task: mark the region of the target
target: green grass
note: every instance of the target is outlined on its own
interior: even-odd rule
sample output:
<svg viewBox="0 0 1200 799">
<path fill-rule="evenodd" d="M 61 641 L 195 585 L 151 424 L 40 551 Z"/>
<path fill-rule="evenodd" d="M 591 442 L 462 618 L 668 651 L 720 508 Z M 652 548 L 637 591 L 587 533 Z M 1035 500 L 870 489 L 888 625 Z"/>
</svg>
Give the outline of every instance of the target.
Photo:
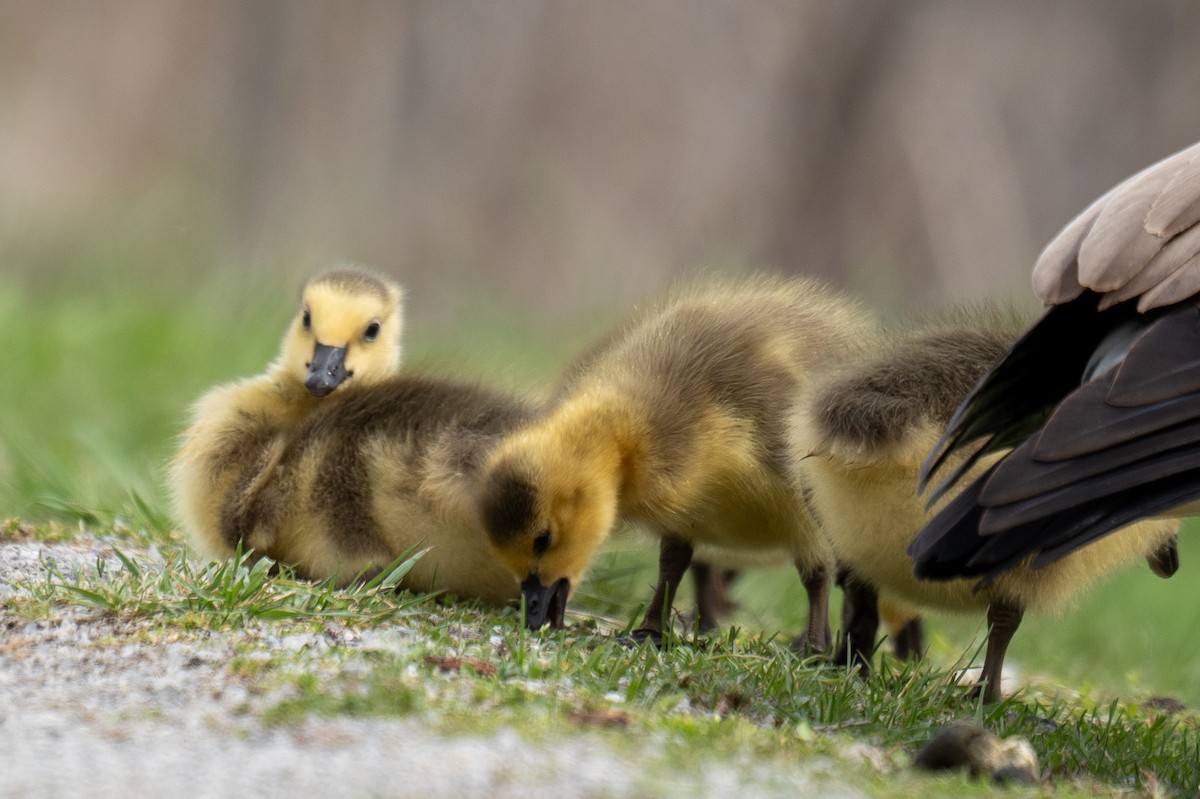
<svg viewBox="0 0 1200 799">
<path fill-rule="evenodd" d="M 1194 708 L 1200 708 L 1200 611 L 1200 581 L 1193 576 L 1200 565 L 1200 539 L 1194 520 L 1188 522 L 1180 539 L 1181 570 L 1172 579 L 1162 580 L 1140 565 L 1113 576 L 1057 615 L 1026 616 L 1009 649 L 1007 661 L 1023 680 L 1030 676 L 1062 685 L 1066 691 L 1086 696 L 1119 697 L 1128 702 L 1140 702 L 1159 695 L 1175 698 Z M 651 542 L 631 537 L 617 539 L 601 557 L 588 582 L 578 592 L 589 608 L 611 615 L 629 612 L 628 596 L 647 598 L 656 573 Z M 734 584 L 733 594 L 739 605 L 733 622 L 747 629 L 779 630 L 789 635 L 799 633 L 805 621 L 806 598 L 793 569 L 787 568 L 754 572 Z M 925 620 L 934 659 L 946 665 L 984 641 L 985 631 L 983 614 L 970 616 L 934 615 Z M 681 588 L 680 607 L 686 608 L 691 598 L 687 580 Z"/>
<path fill-rule="evenodd" d="M 275 621 L 299 618 L 310 620 L 334 620 L 348 618 L 359 623 L 390 622 L 407 614 L 423 598 L 393 590 L 423 553 L 403 555 L 376 576 L 350 588 L 335 591 L 332 579 L 316 583 L 297 580 L 291 571 L 265 558 L 252 561 L 241 553 L 225 562 L 213 562 L 199 566 L 186 559 L 184 550 L 170 546 L 168 563 L 162 568 L 146 568 L 115 546 L 113 552 L 121 567 L 114 569 L 99 560 L 95 575 L 83 574 L 67 580 L 51 562 L 44 581 L 26 586 L 35 601 L 48 606 L 59 600 L 129 616 L 153 616 L 173 620 L 187 620 L 189 624 L 218 628 L 252 620 Z"/>
<path fill-rule="evenodd" d="M 839 768 L 839 780 L 867 787 L 873 795 L 903 795 L 918 788 L 932 796 L 955 796 L 967 788 L 960 777 L 921 778 L 908 770 L 911 754 L 945 722 L 973 716 L 1000 735 L 1025 735 L 1041 755 L 1043 773 L 1064 797 L 1083 792 L 1117 795 L 1152 777 L 1163 790 L 1187 794 L 1200 789 L 1200 735 L 1191 716 L 1157 715 L 1111 701 L 1100 704 L 1067 700 L 1039 686 L 995 706 L 981 707 L 947 671 L 930 664 L 899 664 L 887 657 L 867 681 L 815 660 L 802 660 L 777 636 L 732 631 L 709 639 L 677 639 L 662 649 L 621 645 L 614 625 L 578 617 L 568 630 L 533 634 L 523 630 L 514 609 L 494 610 L 389 591 L 411 561 L 401 561 L 384 576 L 358 588 L 342 590 L 270 574 L 265 560 L 253 565 L 238 559 L 196 567 L 171 544 L 164 545 L 165 562 L 150 563 L 120 551 L 100 569 L 67 577 L 53 571 L 19 600 L 10 600 L 10 610 L 31 617 L 51 616 L 60 604 L 81 604 L 127 618 L 154 618 L 165 631 L 234 630 L 270 623 L 280 640 L 294 633 L 318 632 L 331 622 L 356 630 L 402 631 L 408 644 L 380 655 L 340 644 L 313 655 L 281 648 L 255 655 L 263 636 L 246 636 L 243 652 L 226 667 L 277 697 L 261 716 L 266 724 L 286 724 L 312 716 L 417 717 L 430 732 L 482 734 L 505 727 L 549 745 L 559 737 L 596 729 L 675 752 L 665 760 L 677 769 L 739 752 L 759 762 L 797 768 L 859 744 L 872 754 L 870 766 Z"/>
<path fill-rule="evenodd" d="M 1166 582 L 1137 567 L 1095 590 L 1058 619 L 1026 619 L 1008 657 L 1036 688 L 993 709 L 974 708 L 945 676 L 960 657 L 976 650 L 982 620 L 931 618 L 934 647 L 930 663 L 912 671 L 889 666 L 865 684 L 834 669 L 807 668 L 780 644 L 800 628 L 805 610 L 802 590 L 790 569 L 758 573 L 736 585 L 738 633 L 703 647 L 679 646 L 664 653 L 614 646 L 598 617 L 637 618 L 629 597 L 645 597 L 653 577 L 654 547 L 647 541 L 619 536 L 578 593 L 572 631 L 535 636 L 521 632 L 512 613 L 444 605 L 371 586 L 356 592 L 309 584 L 244 562 L 199 566 L 184 561 L 168 515 L 161 471 L 192 400 L 216 382 L 260 372 L 273 357 L 296 289 L 252 281 L 235 293 L 223 279 L 150 295 L 112 289 L 50 292 L 0 280 L 0 334 L 10 372 L 0 386 L 0 533 L 11 539 L 65 540 L 84 527 L 113 536 L 124 553 L 153 542 L 167 555 L 167 569 L 143 568 L 134 558 L 90 579 L 51 578 L 14 610 L 44 614 L 63 601 L 156 618 L 166 626 L 228 628 L 246 624 L 313 625 L 332 618 L 359 627 L 398 625 L 414 628 L 422 644 L 404 657 L 314 682 L 311 673 L 271 661 L 266 670 L 290 685 L 290 696 L 271 713 L 277 723 L 306 714 L 431 714 L 446 728 L 511 724 L 547 738 L 583 727 L 591 730 L 616 708 L 619 730 L 597 734 L 636 740 L 663 738 L 681 749 L 680 762 L 734 749 L 769 762 L 821 756 L 836 741 L 868 741 L 899 762 L 938 722 L 975 713 L 999 732 L 1028 734 L 1051 772 L 1064 781 L 1132 788 L 1141 762 L 1166 785 L 1195 792 L 1200 781 L 1193 721 L 1135 709 L 1147 696 L 1168 695 L 1200 708 L 1200 582 L 1190 577 L 1200 553 L 1195 534 L 1181 537 L 1181 574 Z M 550 331 L 482 305 L 435 328 L 409 328 L 408 362 L 520 386 L 542 386 L 585 336 L 584 331 Z M 488 666 L 455 672 L 467 684 L 463 695 L 439 705 L 413 688 L 437 669 L 427 663 L 452 655 Z M 446 624 L 497 631 L 470 645 L 444 636 Z M 901 795 L 926 790 L 926 778 L 884 770 Z M 947 796 L 989 791 L 951 778 L 931 781 Z M 852 778 L 868 786 L 879 774 L 869 770 Z"/>
</svg>

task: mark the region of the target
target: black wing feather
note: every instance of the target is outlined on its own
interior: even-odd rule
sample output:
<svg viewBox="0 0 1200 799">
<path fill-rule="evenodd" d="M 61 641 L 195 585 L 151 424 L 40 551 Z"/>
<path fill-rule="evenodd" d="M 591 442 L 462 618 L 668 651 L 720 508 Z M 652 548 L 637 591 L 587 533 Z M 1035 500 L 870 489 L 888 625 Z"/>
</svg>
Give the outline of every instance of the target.
<svg viewBox="0 0 1200 799">
<path fill-rule="evenodd" d="M 1124 467 L 1108 471 L 1094 477 L 1076 481 L 1069 485 L 1045 492 L 1021 502 L 991 507 L 986 505 L 979 527 L 979 534 L 989 536 L 1001 534 L 1014 527 L 1056 515 L 1109 496 L 1115 493 L 1140 488 L 1155 481 L 1200 468 L 1200 448 L 1195 445 L 1157 454 Z"/>
<path fill-rule="evenodd" d="M 1062 536 L 1062 540 L 1054 545 L 1046 547 L 1032 563 L 1036 568 L 1050 563 L 1106 534 L 1138 520 L 1167 512 L 1184 504 L 1200 499 L 1200 470 L 1183 473 L 1159 482 L 1150 490 L 1140 487 L 1109 498 L 1103 505 L 1089 516 L 1076 522 L 1069 535 Z"/>
<path fill-rule="evenodd" d="M 1012 456 L 999 463 L 993 477 L 984 488 L 980 500 L 991 507 L 1020 502 L 1050 491 L 1127 466 L 1169 449 L 1187 445 L 1200 445 L 1200 419 L 1196 418 L 1195 406 L 1200 403 L 1200 395 L 1191 395 L 1185 399 L 1193 404 L 1191 420 L 1106 449 L 1064 460 L 1045 461 L 1040 459 L 1036 450 L 1032 458 L 1027 460 L 1024 453 L 1014 452 Z M 1025 451 L 1036 440 L 1032 438 L 1019 448 Z"/>
<path fill-rule="evenodd" d="M 1075 390 L 1054 410 L 1042 431 L 1032 435 L 964 489 L 933 518 L 911 546 L 918 576 L 937 578 L 977 575 L 990 579 L 1032 555 L 1041 566 L 1139 518 L 1168 511 L 1200 495 L 1200 309 L 1187 304 L 1144 318 L 1147 325 L 1130 347 L 1120 365 Z"/>
<path fill-rule="evenodd" d="M 1200 313 L 1194 305 L 1185 305 L 1173 309 L 1157 317 L 1134 343 L 1125 359 L 1117 370 L 1106 401 L 1109 405 L 1131 408 L 1150 405 L 1200 391 Z"/>
</svg>

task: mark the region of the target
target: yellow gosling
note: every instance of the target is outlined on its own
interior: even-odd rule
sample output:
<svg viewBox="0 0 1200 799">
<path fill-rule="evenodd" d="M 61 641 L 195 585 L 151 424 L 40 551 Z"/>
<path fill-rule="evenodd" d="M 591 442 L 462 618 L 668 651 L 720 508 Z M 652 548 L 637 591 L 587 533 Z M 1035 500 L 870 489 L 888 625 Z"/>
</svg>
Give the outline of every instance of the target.
<svg viewBox="0 0 1200 799">
<path fill-rule="evenodd" d="M 245 497 L 254 492 L 253 482 L 271 479 L 271 464 L 278 458 L 289 434 L 340 386 L 369 384 L 397 373 L 401 362 L 402 291 L 394 282 L 358 268 L 339 268 L 315 276 L 304 285 L 299 307 L 284 336 L 279 357 L 264 374 L 217 387 L 202 396 L 192 410 L 192 421 L 168 467 L 168 480 L 174 502 L 175 515 L 194 551 L 206 558 L 228 557 L 242 534 L 232 524 Z"/>
<path fill-rule="evenodd" d="M 660 636 L 669 603 L 698 543 L 729 551 L 779 551 L 798 568 L 809 595 L 810 615 L 804 640 L 812 652 L 825 649 L 829 636 L 827 602 L 830 552 L 801 496 L 789 481 L 788 417 L 816 379 L 874 342 L 875 325 L 857 305 L 811 281 L 760 279 L 696 287 L 642 313 L 593 347 L 569 370 L 547 414 L 504 439 L 487 458 L 479 505 L 498 557 L 523 587 L 529 626 L 561 625 L 566 600 L 619 520 L 639 524 L 662 537 L 659 580 L 638 636 Z"/>
<path fill-rule="evenodd" d="M 803 437 L 817 436 L 809 457 L 797 461 L 797 477 L 812 490 L 812 501 L 839 564 L 849 573 L 845 590 L 858 607 L 873 608 L 876 592 L 919 610 L 959 613 L 986 612 L 990 630 L 981 683 L 986 702 L 1000 699 L 1000 675 L 1006 649 L 1025 611 L 1048 612 L 1061 607 L 1100 577 L 1141 557 L 1152 557 L 1171 542 L 1179 524 L 1172 521 L 1142 522 L 1039 569 L 1024 563 L 980 588 L 974 578 L 933 582 L 916 579 L 907 547 L 937 508 L 927 510 L 917 491 L 920 465 L 955 408 L 983 372 L 1013 343 L 1020 322 L 992 313 L 974 313 L 930 325 L 897 339 L 882 355 L 851 368 L 816 395 L 816 399 L 796 420 Z M 839 656 L 868 667 L 875 636 L 875 620 L 865 613 L 847 623 L 845 645 Z"/>
<path fill-rule="evenodd" d="M 367 385 L 349 386 L 329 397 L 290 437 L 274 464 L 270 480 L 248 481 L 256 487 L 241 501 L 235 523 L 245 542 L 261 554 L 295 567 L 300 575 L 316 579 L 333 578 L 340 585 L 377 572 L 408 551 L 427 550 L 400 585 L 418 591 L 440 591 L 499 604 L 518 596 L 516 583 L 490 550 L 474 499 L 479 470 L 486 455 L 502 436 L 533 418 L 533 407 L 521 399 L 476 385 L 414 375 L 400 375 Z"/>
</svg>

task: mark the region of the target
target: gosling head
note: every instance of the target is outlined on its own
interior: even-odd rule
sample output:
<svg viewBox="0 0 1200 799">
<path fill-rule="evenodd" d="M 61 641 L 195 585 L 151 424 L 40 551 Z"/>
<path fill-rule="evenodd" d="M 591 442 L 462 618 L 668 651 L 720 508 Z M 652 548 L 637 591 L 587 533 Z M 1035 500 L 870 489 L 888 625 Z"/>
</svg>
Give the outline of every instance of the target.
<svg viewBox="0 0 1200 799">
<path fill-rule="evenodd" d="M 389 280 L 357 268 L 339 268 L 319 274 L 308 281 L 302 292 L 300 309 L 285 334 L 278 368 L 288 378 L 299 380 L 313 397 L 325 397 L 352 377 L 358 383 L 372 382 L 396 372 L 401 362 L 402 290 Z"/>
<path fill-rule="evenodd" d="M 616 522 L 618 498 L 616 477 L 585 459 L 566 459 L 554 451 L 554 443 L 525 439 L 494 456 L 484 474 L 480 505 L 482 519 L 496 555 L 518 580 L 525 603 L 525 624 L 532 630 L 549 623 L 552 628 L 562 627 L 567 599 L 579 583 L 601 544 L 606 540 Z"/>
</svg>

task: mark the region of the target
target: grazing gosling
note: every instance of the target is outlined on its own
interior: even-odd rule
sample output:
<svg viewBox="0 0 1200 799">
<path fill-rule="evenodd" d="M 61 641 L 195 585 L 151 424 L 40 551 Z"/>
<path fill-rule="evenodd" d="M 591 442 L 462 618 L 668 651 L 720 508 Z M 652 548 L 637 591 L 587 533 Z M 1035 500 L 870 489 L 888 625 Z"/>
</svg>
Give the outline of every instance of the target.
<svg viewBox="0 0 1200 799">
<path fill-rule="evenodd" d="M 193 549 L 204 558 L 227 558 L 243 535 L 233 522 L 241 511 L 238 503 L 253 491 L 253 481 L 269 479 L 271 463 L 279 456 L 288 436 L 339 386 L 368 384 L 398 372 L 401 361 L 402 293 L 399 286 L 385 278 L 357 268 L 337 268 L 312 277 L 302 289 L 300 306 L 283 337 L 280 354 L 264 375 L 241 380 L 209 390 L 192 408 L 192 421 L 167 469 L 177 519 Z"/>
<path fill-rule="evenodd" d="M 490 448 L 506 434 L 533 419 L 534 407 L 517 397 L 474 385 L 415 375 L 399 375 L 364 385 L 348 386 L 328 398 L 290 435 L 267 480 L 242 480 L 253 488 L 238 502 L 237 528 L 256 552 L 295 567 L 300 576 L 345 584 L 360 575 L 374 574 L 408 551 L 428 549 L 401 582 L 402 587 L 420 591 L 445 591 L 463 598 L 478 598 L 498 605 L 518 596 L 517 583 L 491 552 L 474 500 L 479 469 Z"/>
<path fill-rule="evenodd" d="M 781 551 L 797 566 L 809 595 L 810 611 L 805 639 L 811 651 L 824 650 L 828 640 L 828 550 L 807 507 L 788 479 L 787 419 L 794 404 L 804 397 L 815 377 L 867 347 L 874 339 L 874 324 L 857 305 L 811 281 L 760 279 L 695 288 L 643 313 L 585 353 L 569 371 L 547 413 L 500 443 L 487 459 L 480 497 L 481 511 L 497 555 L 522 585 L 529 626 L 561 625 L 565 602 L 620 519 L 642 524 L 662 537 L 659 581 L 637 637 L 660 637 L 664 616 L 697 543 L 733 551 Z"/>
<path fill-rule="evenodd" d="M 919 575 L 935 580 L 970 575 L 994 578 L 1033 556 L 1035 565 L 1047 564 L 1139 518 L 1186 515 L 1200 510 L 1200 179 L 1199 142 L 1151 166 L 1112 188 L 1069 224 L 1045 247 L 1033 271 L 1034 291 L 1051 308 L 985 375 L 947 424 L 922 471 L 923 484 L 951 460 L 958 464 L 934 493 L 935 497 L 971 472 L 974 480 L 932 520 L 911 547 Z M 977 457 L 1007 453 L 981 474 L 970 468 Z M 1178 561 L 1170 550 L 1163 564 L 1171 570 Z"/>
<path fill-rule="evenodd" d="M 1125 529 L 1092 547 L 1040 569 L 1024 564 L 980 588 L 970 579 L 935 582 L 916 579 L 906 548 L 931 515 L 917 492 L 919 466 L 951 414 L 982 373 L 1008 348 L 1019 330 L 1018 321 L 988 312 L 946 319 L 898 338 L 877 358 L 853 367 L 821 390 L 813 403 L 798 416 L 797 427 L 804 436 L 816 435 L 818 446 L 796 464 L 798 478 L 811 488 L 811 501 L 840 566 L 849 572 L 844 587 L 850 605 L 865 610 L 846 622 L 842 658 L 868 668 L 878 623 L 871 613 L 877 592 L 917 609 L 964 613 L 986 611 L 990 631 L 981 681 L 986 702 L 1000 699 L 1000 675 L 1006 649 L 1026 610 L 1039 612 L 1057 608 L 1097 578 L 1140 557 L 1153 557 L 1171 541 L 1178 525 L 1172 521 L 1145 522 Z"/>
</svg>

